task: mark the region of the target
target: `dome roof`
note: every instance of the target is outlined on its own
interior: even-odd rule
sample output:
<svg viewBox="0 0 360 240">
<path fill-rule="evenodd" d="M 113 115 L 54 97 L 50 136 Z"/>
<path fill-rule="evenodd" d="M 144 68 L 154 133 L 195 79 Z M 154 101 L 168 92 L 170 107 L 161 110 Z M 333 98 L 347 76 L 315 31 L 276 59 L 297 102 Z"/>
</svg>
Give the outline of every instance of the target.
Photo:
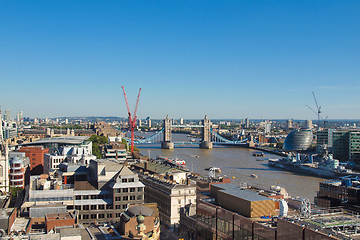
<svg viewBox="0 0 360 240">
<path fill-rule="evenodd" d="M 130 217 L 135 216 L 143 215 L 144 216 L 152 216 L 154 212 L 151 208 L 144 206 L 138 205 L 140 206 L 136 206 L 130 207 L 127 211 L 127 212 Z"/>
<path fill-rule="evenodd" d="M 302 129 L 296 130 L 291 131 L 287 136 L 284 142 L 284 149 L 287 150 L 297 150 L 295 151 L 307 150 L 310 146 L 312 142 L 313 136 L 312 130 L 303 128 Z"/>
</svg>

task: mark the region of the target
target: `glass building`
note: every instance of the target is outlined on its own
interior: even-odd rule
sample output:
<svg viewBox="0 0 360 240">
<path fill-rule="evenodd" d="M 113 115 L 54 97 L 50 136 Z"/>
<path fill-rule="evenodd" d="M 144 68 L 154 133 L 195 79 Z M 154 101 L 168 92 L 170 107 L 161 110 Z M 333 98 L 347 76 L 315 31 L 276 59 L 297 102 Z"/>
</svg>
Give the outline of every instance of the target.
<svg viewBox="0 0 360 240">
<path fill-rule="evenodd" d="M 306 128 L 302 128 L 300 129 L 291 131 L 287 136 L 285 139 L 284 144 L 284 149 L 287 150 L 293 150 L 298 151 L 307 150 L 310 146 L 312 142 L 313 136 L 313 134 L 311 130 Z"/>
</svg>

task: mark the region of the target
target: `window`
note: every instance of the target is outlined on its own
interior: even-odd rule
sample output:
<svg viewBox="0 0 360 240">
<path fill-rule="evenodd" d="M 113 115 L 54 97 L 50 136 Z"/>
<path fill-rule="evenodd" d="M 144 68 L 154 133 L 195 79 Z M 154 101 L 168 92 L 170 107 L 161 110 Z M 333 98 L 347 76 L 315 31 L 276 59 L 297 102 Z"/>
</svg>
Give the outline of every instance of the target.
<svg viewBox="0 0 360 240">
<path fill-rule="evenodd" d="M 181 204 L 181 200 L 178 200 L 178 204 Z"/>
<path fill-rule="evenodd" d="M 128 182 L 134 182 L 134 178 L 130 178 L 129 177 Z"/>
<path fill-rule="evenodd" d="M 130 192 L 135 192 L 135 188 L 130 188 Z"/>
<path fill-rule="evenodd" d="M 116 205 L 116 209 L 121 209 L 121 205 Z"/>
<path fill-rule="evenodd" d="M 122 207 L 124 209 L 128 208 L 127 207 L 127 204 L 123 204 Z"/>
<path fill-rule="evenodd" d="M 91 219 L 97 219 L 97 214 L 91 214 Z"/>
<path fill-rule="evenodd" d="M 127 201 L 128 200 L 128 196 L 123 196 L 123 201 Z"/>
<path fill-rule="evenodd" d="M 91 205 L 91 210 L 96 210 L 96 208 L 97 210 L 96 205 Z"/>
<path fill-rule="evenodd" d="M 121 201 L 121 197 L 115 197 L 115 201 Z"/>
<path fill-rule="evenodd" d="M 81 210 L 81 206 L 75 206 L 76 211 L 77 210 Z"/>
<path fill-rule="evenodd" d="M 124 178 L 123 177 L 122 182 L 127 182 L 127 180 L 128 179 Z"/>
<path fill-rule="evenodd" d="M 135 200 L 135 195 L 131 195 L 133 196 L 130 196 L 130 200 Z"/>
<path fill-rule="evenodd" d="M 88 214 L 84 214 L 83 217 L 83 219 L 89 219 L 89 215 Z"/>
<path fill-rule="evenodd" d="M 106 205 L 106 209 L 112 209 L 114 207 L 111 205 Z"/>
<path fill-rule="evenodd" d="M 89 196 L 87 195 L 82 196 L 83 198 L 83 200 L 85 200 L 89 199 Z"/>
<path fill-rule="evenodd" d="M 123 193 L 127 193 L 128 192 L 128 188 L 123 188 L 123 191 L 122 189 Z"/>
<path fill-rule="evenodd" d="M 142 192 L 143 190 L 143 188 L 142 187 L 138 187 L 138 192 Z"/>
<path fill-rule="evenodd" d="M 107 218 L 112 218 L 112 214 L 107 214 Z"/>
<path fill-rule="evenodd" d="M 116 217 L 120 217 L 121 215 L 121 213 L 116 213 Z"/>
<path fill-rule="evenodd" d="M 76 196 L 75 199 L 77 200 L 81 200 L 81 196 Z"/>
<path fill-rule="evenodd" d="M 121 189 L 116 189 L 116 193 L 121 193 Z"/>
<path fill-rule="evenodd" d="M 83 210 L 89 210 L 89 205 L 83 205 Z"/>
<path fill-rule="evenodd" d="M 142 195 L 138 195 L 137 198 L 137 200 L 142 200 Z"/>
<path fill-rule="evenodd" d="M 99 213 L 98 218 L 104 218 L 106 216 L 104 214 L 100 214 Z"/>
<path fill-rule="evenodd" d="M 91 199 L 97 199 L 97 195 L 91 195 Z"/>
<path fill-rule="evenodd" d="M 98 209 L 101 210 L 105 208 L 105 206 L 103 205 L 98 205 Z"/>
</svg>

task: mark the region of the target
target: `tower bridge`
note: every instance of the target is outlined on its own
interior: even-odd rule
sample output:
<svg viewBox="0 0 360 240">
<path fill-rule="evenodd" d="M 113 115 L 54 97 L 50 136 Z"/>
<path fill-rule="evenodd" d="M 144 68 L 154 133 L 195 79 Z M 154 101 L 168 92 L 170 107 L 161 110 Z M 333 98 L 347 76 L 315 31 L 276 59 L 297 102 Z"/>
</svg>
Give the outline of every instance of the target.
<svg viewBox="0 0 360 240">
<path fill-rule="evenodd" d="M 195 127 L 202 128 L 202 139 L 200 144 L 200 148 L 209 149 L 211 149 L 213 145 L 210 136 L 211 136 L 210 131 L 210 120 L 209 120 L 206 115 L 202 121 L 203 125 L 172 125 L 171 120 L 167 115 L 164 121 L 164 136 L 163 141 L 161 145 L 163 149 L 172 149 L 174 148 L 174 144 L 172 141 L 172 128 L 181 128 L 179 127 L 190 128 Z"/>
<path fill-rule="evenodd" d="M 172 125 L 172 120 L 167 115 L 164 121 L 164 127 L 159 131 L 153 135 L 147 138 L 133 141 L 136 144 L 146 144 L 161 143 L 161 147 L 164 149 L 173 149 L 174 145 L 185 144 L 199 144 L 199 147 L 205 149 L 211 149 L 214 144 L 229 145 L 248 145 L 248 137 L 240 140 L 232 141 L 225 138 L 220 135 L 215 131 L 211 127 L 211 122 L 206 115 L 204 118 L 201 125 L 191 125 L 187 124 L 181 125 Z M 200 143 L 190 142 L 184 142 L 178 143 L 172 141 L 172 128 L 201 128 L 202 130 L 201 139 Z"/>
</svg>

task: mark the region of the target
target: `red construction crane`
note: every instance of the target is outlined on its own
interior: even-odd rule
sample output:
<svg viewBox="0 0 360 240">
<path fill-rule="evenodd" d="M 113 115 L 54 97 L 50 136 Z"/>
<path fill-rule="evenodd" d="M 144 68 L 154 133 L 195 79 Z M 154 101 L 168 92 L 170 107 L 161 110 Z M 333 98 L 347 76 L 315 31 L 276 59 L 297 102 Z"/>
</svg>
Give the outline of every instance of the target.
<svg viewBox="0 0 360 240">
<path fill-rule="evenodd" d="M 131 115 L 131 114 L 128 102 L 126 93 L 124 87 L 122 86 L 123 91 L 125 100 L 127 106 L 128 114 L 128 123 L 131 130 L 131 154 L 133 154 L 134 146 L 134 131 L 136 124 L 137 117 L 136 115 L 139 101 L 141 89 L 140 87 L 139 92 L 137 98 L 135 109 L 133 115 Z"/>
</svg>

